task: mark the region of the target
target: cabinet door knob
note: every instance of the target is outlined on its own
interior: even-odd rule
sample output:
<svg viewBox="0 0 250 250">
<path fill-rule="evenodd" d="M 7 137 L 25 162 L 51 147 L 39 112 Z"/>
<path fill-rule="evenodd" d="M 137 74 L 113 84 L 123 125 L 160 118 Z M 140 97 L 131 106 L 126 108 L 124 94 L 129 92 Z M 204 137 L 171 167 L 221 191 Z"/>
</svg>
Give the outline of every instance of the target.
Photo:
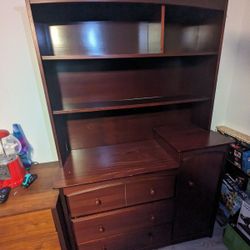
<svg viewBox="0 0 250 250">
<path fill-rule="evenodd" d="M 152 215 L 151 214 L 150 219 L 153 223 L 154 222 L 156 218 L 154 217 L 156 216 Z"/>
<path fill-rule="evenodd" d="M 191 188 L 193 188 L 195 185 L 193 181 L 189 180 L 188 182 L 188 186 Z"/>
<path fill-rule="evenodd" d="M 153 195 L 151 196 L 155 195 L 155 191 L 152 187 L 150 190 L 150 195 Z"/>
<path fill-rule="evenodd" d="M 103 250 L 108 250 L 107 247 L 106 248 L 104 245 Z"/>
<path fill-rule="evenodd" d="M 105 231 L 105 228 L 103 226 L 99 226 L 99 232 L 101 232 L 101 233 Z"/>
<path fill-rule="evenodd" d="M 95 203 L 97 206 L 102 204 L 101 200 L 100 199 L 96 199 Z"/>
</svg>

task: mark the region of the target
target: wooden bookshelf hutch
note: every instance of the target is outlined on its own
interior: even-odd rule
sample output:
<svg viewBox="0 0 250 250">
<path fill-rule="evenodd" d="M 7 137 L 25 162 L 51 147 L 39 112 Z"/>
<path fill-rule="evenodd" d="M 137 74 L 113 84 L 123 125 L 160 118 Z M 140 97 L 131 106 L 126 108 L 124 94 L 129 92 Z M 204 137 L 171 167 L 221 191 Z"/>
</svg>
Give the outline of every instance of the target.
<svg viewBox="0 0 250 250">
<path fill-rule="evenodd" d="M 63 235 L 68 241 L 68 249 L 97 250 L 114 250 L 151 249 L 212 234 L 217 202 L 217 190 L 226 148 L 231 141 L 223 136 L 209 131 L 214 100 L 227 6 L 227 0 L 27 0 L 27 8 L 55 139 L 61 167 L 55 187 L 59 189 L 67 226 Z"/>
</svg>

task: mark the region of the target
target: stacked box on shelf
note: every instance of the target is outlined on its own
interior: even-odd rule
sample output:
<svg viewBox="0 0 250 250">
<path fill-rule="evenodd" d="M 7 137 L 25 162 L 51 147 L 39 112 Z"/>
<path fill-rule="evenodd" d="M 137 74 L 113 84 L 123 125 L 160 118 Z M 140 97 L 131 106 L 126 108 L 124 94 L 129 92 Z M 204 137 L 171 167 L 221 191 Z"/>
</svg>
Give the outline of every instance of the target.
<svg viewBox="0 0 250 250">
<path fill-rule="evenodd" d="M 220 199 L 219 208 L 217 216 L 217 220 L 221 225 L 225 225 L 228 223 L 237 221 L 238 215 L 242 205 L 242 202 L 247 199 L 247 195 L 244 191 L 246 190 L 242 188 L 242 184 L 241 180 L 238 175 L 234 176 L 228 173 L 226 173 L 224 177 L 222 182 Z"/>
<path fill-rule="evenodd" d="M 240 143 L 234 143 L 230 145 L 230 149 L 228 153 L 228 159 L 237 167 L 241 169 L 248 175 L 250 175 L 250 150 L 248 147 L 244 146 Z"/>
<path fill-rule="evenodd" d="M 250 176 L 250 136 L 246 134 L 242 133 L 238 131 L 225 126 L 217 126 L 217 130 L 224 135 L 229 136 L 235 139 L 238 143 L 232 143 L 228 154 L 228 160 L 232 162 L 233 164 L 239 168 L 245 173 Z"/>
<path fill-rule="evenodd" d="M 246 200 L 248 201 L 243 201 L 240 212 L 237 223 L 237 227 L 250 241 L 250 200 Z"/>
<path fill-rule="evenodd" d="M 228 174 L 226 174 L 223 180 L 221 190 L 221 201 L 222 205 L 220 206 L 222 209 L 223 205 L 227 210 L 228 212 L 228 216 L 232 216 L 236 214 L 240 210 L 242 203 L 243 200 L 247 199 L 247 195 L 239 188 L 236 181 Z"/>
</svg>

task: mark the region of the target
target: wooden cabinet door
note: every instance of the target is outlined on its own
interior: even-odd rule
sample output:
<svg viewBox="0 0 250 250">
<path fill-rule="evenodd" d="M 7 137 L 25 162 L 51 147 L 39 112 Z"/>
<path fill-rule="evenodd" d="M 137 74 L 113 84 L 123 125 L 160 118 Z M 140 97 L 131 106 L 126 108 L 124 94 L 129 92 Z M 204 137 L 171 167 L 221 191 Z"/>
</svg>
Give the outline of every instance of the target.
<svg viewBox="0 0 250 250">
<path fill-rule="evenodd" d="M 217 193 L 219 180 L 223 162 L 224 160 L 224 146 L 201 151 L 195 151 L 184 153 L 183 152 L 180 173 L 177 179 L 176 218 L 174 228 L 174 240 L 184 240 L 191 237 L 194 238 L 204 236 L 208 236 L 212 233 L 216 209 L 217 207 Z"/>
</svg>

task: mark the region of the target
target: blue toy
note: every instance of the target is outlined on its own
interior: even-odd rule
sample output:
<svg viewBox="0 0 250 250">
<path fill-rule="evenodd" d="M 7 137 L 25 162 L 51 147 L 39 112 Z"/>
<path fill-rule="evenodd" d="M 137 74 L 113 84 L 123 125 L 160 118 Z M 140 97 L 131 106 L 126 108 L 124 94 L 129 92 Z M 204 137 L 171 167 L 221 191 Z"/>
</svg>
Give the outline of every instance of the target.
<svg viewBox="0 0 250 250">
<path fill-rule="evenodd" d="M 22 183 L 22 185 L 24 188 L 28 188 L 37 178 L 38 176 L 36 174 L 32 174 L 28 173 L 29 174 L 26 174 Z"/>
<path fill-rule="evenodd" d="M 13 124 L 13 135 L 20 141 L 22 148 L 20 154 L 19 152 L 19 156 L 26 170 L 30 170 L 31 166 L 33 163 L 31 157 L 32 152 L 32 148 L 27 139 L 21 127 L 21 125 L 17 124 Z"/>
</svg>

